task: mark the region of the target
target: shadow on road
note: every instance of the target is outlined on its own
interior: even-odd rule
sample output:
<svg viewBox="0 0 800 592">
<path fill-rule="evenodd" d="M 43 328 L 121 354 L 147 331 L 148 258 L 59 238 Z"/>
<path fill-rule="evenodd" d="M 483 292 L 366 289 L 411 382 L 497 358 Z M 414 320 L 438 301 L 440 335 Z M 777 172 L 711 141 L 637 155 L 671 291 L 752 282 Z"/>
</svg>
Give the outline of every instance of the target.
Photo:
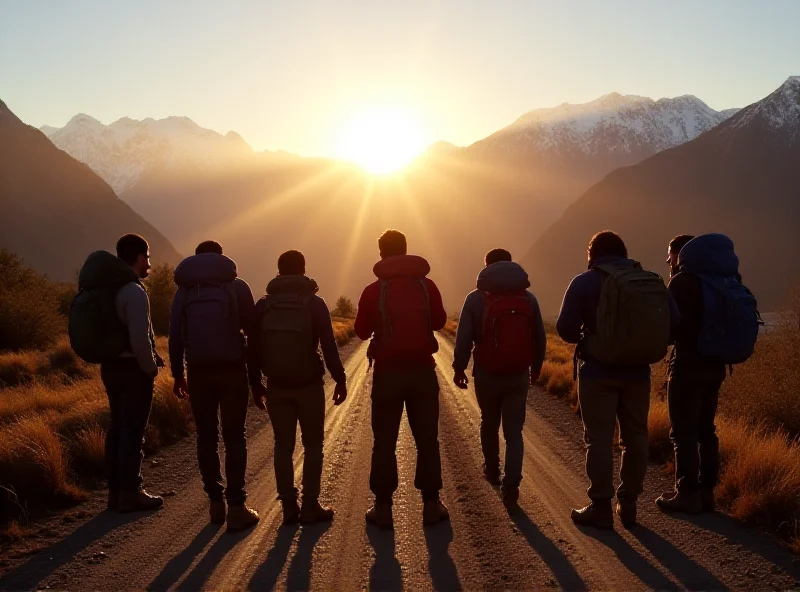
<svg viewBox="0 0 800 592">
<path fill-rule="evenodd" d="M 289 567 L 287 585 L 287 590 L 311 590 L 311 575 L 313 564 L 313 552 L 314 548 L 320 539 L 331 526 L 331 522 L 325 523 L 313 524 L 303 526 L 299 537 L 296 550 Z"/>
<path fill-rule="evenodd" d="M 560 589 L 567 590 L 584 590 L 588 587 L 570 561 L 556 545 L 546 536 L 540 530 L 530 519 L 526 513 L 521 509 L 511 514 L 511 519 L 532 548 L 552 571 Z"/>
<path fill-rule="evenodd" d="M 270 590 L 274 590 L 285 565 L 296 533 L 299 527 L 295 526 L 282 526 L 278 531 L 272 547 L 269 551 L 265 561 L 253 575 L 247 589 Z"/>
<path fill-rule="evenodd" d="M 0 589 L 23 590 L 37 589 L 39 584 L 46 579 L 62 566 L 70 562 L 82 551 L 114 530 L 134 521 L 153 514 L 147 513 L 123 514 L 108 512 L 103 512 L 82 525 L 61 541 L 40 551 L 36 556 L 7 574 L 0 581 Z"/>
<path fill-rule="evenodd" d="M 166 590 L 176 583 L 210 542 L 221 529 L 220 525 L 209 524 L 200 531 L 189 545 L 179 554 L 170 560 L 158 576 L 148 585 L 147 590 Z"/>
<path fill-rule="evenodd" d="M 429 571 L 434 589 L 439 591 L 458 590 L 463 589 L 455 563 L 449 553 L 449 546 L 453 539 L 453 531 L 450 521 L 445 521 L 435 526 L 423 528 L 429 557 Z"/>
<path fill-rule="evenodd" d="M 199 590 L 203 588 L 215 570 L 226 555 L 240 543 L 253 533 L 253 529 L 249 529 L 244 531 L 234 533 L 226 532 L 219 536 L 216 541 L 209 549 L 200 561 L 179 586 L 180 589 L 187 590 Z"/>
<path fill-rule="evenodd" d="M 367 525 L 366 530 L 369 542 L 375 553 L 374 563 L 370 570 L 369 589 L 390 592 L 402 591 L 403 586 L 401 566 L 395 555 L 395 534 L 393 530 L 383 531 L 371 525 Z"/>
</svg>

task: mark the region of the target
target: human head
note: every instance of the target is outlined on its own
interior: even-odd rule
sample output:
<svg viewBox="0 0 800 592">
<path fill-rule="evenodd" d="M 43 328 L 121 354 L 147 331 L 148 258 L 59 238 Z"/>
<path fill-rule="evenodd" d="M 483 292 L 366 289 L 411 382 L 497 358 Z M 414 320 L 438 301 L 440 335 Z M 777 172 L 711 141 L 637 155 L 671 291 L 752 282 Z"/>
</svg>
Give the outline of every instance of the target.
<svg viewBox="0 0 800 592">
<path fill-rule="evenodd" d="M 305 275 L 305 258 L 302 252 L 295 250 L 289 250 L 280 255 L 278 259 L 278 275 Z"/>
<path fill-rule="evenodd" d="M 205 254 L 211 253 L 221 255 L 223 254 L 223 249 L 220 243 L 212 240 L 208 240 L 200 243 L 196 248 L 195 253 L 196 255 Z"/>
<path fill-rule="evenodd" d="M 149 245 L 145 239 L 139 235 L 135 234 L 126 234 L 119 239 L 116 246 L 117 257 L 131 266 L 140 278 L 144 279 L 148 277 L 151 266 L 150 259 Z"/>
<path fill-rule="evenodd" d="M 407 254 L 407 241 L 405 235 L 400 231 L 391 229 L 382 234 L 378 241 L 380 255 L 382 259 L 389 257 Z"/>
<path fill-rule="evenodd" d="M 485 265 L 488 266 L 494 263 L 501 262 L 512 262 L 512 257 L 510 252 L 504 249 L 496 248 L 488 252 L 485 257 Z"/>
<path fill-rule="evenodd" d="M 671 240 L 668 246 L 668 256 L 666 261 L 670 267 L 670 275 L 673 276 L 678 273 L 678 264 L 680 251 L 688 242 L 694 238 L 692 235 L 683 234 L 675 237 Z"/>
<path fill-rule="evenodd" d="M 590 263 L 600 258 L 609 256 L 627 258 L 627 249 L 624 242 L 620 236 L 611 231 L 603 231 L 594 235 L 589 243 L 588 250 L 588 259 Z"/>
</svg>

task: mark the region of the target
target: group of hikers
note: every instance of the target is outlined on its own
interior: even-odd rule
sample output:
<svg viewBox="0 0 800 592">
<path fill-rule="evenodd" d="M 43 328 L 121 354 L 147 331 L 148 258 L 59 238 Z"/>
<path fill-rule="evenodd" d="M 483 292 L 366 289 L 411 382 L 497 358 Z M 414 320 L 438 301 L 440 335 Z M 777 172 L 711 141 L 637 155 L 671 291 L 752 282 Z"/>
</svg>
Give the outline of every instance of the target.
<svg viewBox="0 0 800 592">
<path fill-rule="evenodd" d="M 625 527 L 635 524 L 648 458 L 648 414 L 650 402 L 650 365 L 664 358 L 672 343 L 668 392 L 676 472 L 675 490 L 656 501 L 663 510 L 696 513 L 713 510 L 719 464 L 715 420 L 718 396 L 728 366 L 750 357 L 760 324 L 754 298 L 741 283 L 732 241 L 723 235 L 679 236 L 669 243 L 670 286 L 630 258 L 619 235 L 606 230 L 592 237 L 588 250 L 588 270 L 574 278 L 565 294 L 555 329 L 565 342 L 576 344 L 575 366 L 586 444 L 589 506 L 571 511 L 576 524 L 613 527 L 612 500 L 617 497 L 616 511 Z M 258 302 L 219 243 L 206 240 L 176 268 L 169 334 L 169 362 L 175 396 L 189 401 L 196 427 L 198 465 L 209 503 L 209 520 L 236 532 L 256 525 L 260 515 L 246 504 L 246 420 L 251 398 L 257 408 L 268 412 L 274 436 L 274 471 L 285 524 L 331 521 L 334 511 L 320 503 L 326 406 L 324 380 L 326 367 L 334 382 L 333 403 L 340 406 L 348 397 L 347 378 L 335 339 L 330 312 L 299 251 L 289 250 L 278 257 L 277 273 Z M 359 300 L 354 330 L 359 339 L 371 341 L 366 351 L 372 371 L 371 422 L 374 439 L 369 482 L 375 500 L 365 519 L 383 529 L 393 528 L 392 497 L 398 486 L 396 447 L 404 408 L 417 450 L 415 486 L 422 493 L 424 525 L 433 525 L 450 517 L 439 495 L 443 486 L 438 434 L 440 388 L 434 357 L 439 347 L 436 334 L 448 322 L 441 296 L 424 258 L 408 254 L 406 236 L 390 229 L 378 239 L 380 261 L 372 268 L 377 280 L 365 288 Z M 142 488 L 143 441 L 152 403 L 155 377 L 165 364 L 157 352 L 144 281 L 151 267 L 149 245 L 143 237 L 131 234 L 118 239 L 116 256 L 102 250 L 91 254 L 79 274 L 79 291 L 70 310 L 70 340 L 77 354 L 88 362 L 100 363 L 111 415 L 105 446 L 109 510 L 121 512 L 156 510 L 164 501 Z M 453 366 L 453 384 L 467 390 L 469 360 L 481 417 L 480 436 L 486 481 L 499 488 L 508 512 L 517 511 L 524 456 L 523 432 L 529 387 L 538 381 L 545 357 L 547 337 L 540 308 L 525 271 L 504 248 L 488 252 L 474 291 L 467 296 L 459 317 Z M 295 483 L 293 457 L 298 423 L 303 444 L 302 497 Z M 619 486 L 613 490 L 613 444 L 617 423 L 622 454 Z M 223 482 L 218 446 L 220 422 L 225 449 L 225 478 Z M 499 432 L 501 425 L 507 447 L 501 470 Z"/>
</svg>

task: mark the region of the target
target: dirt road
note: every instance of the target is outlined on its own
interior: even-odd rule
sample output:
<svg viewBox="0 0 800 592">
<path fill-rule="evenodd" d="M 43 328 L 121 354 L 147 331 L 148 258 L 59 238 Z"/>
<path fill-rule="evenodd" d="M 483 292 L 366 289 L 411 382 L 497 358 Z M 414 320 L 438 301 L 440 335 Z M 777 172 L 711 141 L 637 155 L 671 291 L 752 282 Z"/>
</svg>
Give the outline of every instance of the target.
<svg viewBox="0 0 800 592">
<path fill-rule="evenodd" d="M 395 532 L 381 532 L 365 525 L 364 514 L 371 503 L 368 481 L 371 440 L 369 395 L 372 375 L 368 374 L 363 345 L 357 348 L 346 364 L 350 385 L 350 398 L 339 408 L 330 407 L 326 421 L 325 468 L 322 499 L 338 511 L 332 525 L 281 528 L 272 465 L 272 430 L 267 426 L 249 439 L 249 503 L 261 512 L 262 522 L 250 533 L 230 534 L 207 523 L 207 502 L 198 478 L 187 479 L 156 515 L 132 517 L 101 513 L 82 525 L 61 542 L 29 559 L 0 580 L 1 589 L 28 589 L 47 586 L 59 589 L 315 589 L 326 590 L 469 589 L 591 589 L 614 590 L 657 589 L 785 589 L 800 587 L 800 565 L 773 541 L 719 514 L 683 520 L 662 515 L 651 502 L 670 483 L 659 467 L 651 468 L 641 506 L 641 524 L 630 531 L 601 532 L 577 529 L 569 519 L 569 508 L 585 503 L 585 483 L 579 422 L 566 405 L 539 391 L 531 390 L 525 433 L 526 452 L 521 497 L 522 514 L 509 518 L 496 491 L 482 480 L 478 429 L 480 418 L 473 391 L 460 392 L 449 382 L 453 346 L 443 338 L 437 358 L 441 389 L 440 435 L 444 476 L 443 498 L 453 515 L 450 523 L 423 530 L 421 523 L 421 501 L 413 486 L 415 451 L 408 425 L 404 420 L 398 446 L 400 486 L 395 498 Z M 188 453 L 174 472 L 192 475 L 194 461 Z M 299 480 L 300 448 L 296 464 Z"/>
</svg>

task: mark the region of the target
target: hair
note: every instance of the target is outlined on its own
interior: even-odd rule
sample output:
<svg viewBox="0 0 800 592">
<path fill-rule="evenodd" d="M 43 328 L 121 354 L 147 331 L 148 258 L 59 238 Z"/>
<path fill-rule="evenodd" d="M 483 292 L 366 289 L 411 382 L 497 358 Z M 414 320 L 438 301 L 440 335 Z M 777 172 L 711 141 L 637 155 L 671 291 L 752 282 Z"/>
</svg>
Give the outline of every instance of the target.
<svg viewBox="0 0 800 592">
<path fill-rule="evenodd" d="M 278 259 L 278 271 L 279 275 L 303 275 L 305 272 L 305 258 L 302 252 L 295 250 L 289 250 L 280 255 Z"/>
<path fill-rule="evenodd" d="M 196 247 L 195 252 L 196 255 L 212 253 L 222 255 L 223 251 L 221 244 L 216 241 L 211 240 L 207 240 L 202 242 Z"/>
<path fill-rule="evenodd" d="M 691 235 L 683 234 L 675 237 L 670 241 L 669 245 L 669 249 L 674 253 L 678 254 L 686 244 L 695 237 Z"/>
<path fill-rule="evenodd" d="M 598 233 L 593 236 L 589 242 L 588 251 L 589 259 L 593 261 L 601 257 L 612 256 L 627 258 L 628 254 L 625 244 L 621 237 L 617 234 L 611 231 L 606 230 Z"/>
<path fill-rule="evenodd" d="M 487 266 L 498 262 L 511 262 L 512 258 L 511 254 L 508 250 L 497 248 L 488 252 L 485 257 L 485 263 Z"/>
<path fill-rule="evenodd" d="M 390 229 L 383 233 L 378 240 L 379 251 L 382 257 L 387 257 L 407 254 L 407 243 L 406 236 L 398 230 Z"/>
<path fill-rule="evenodd" d="M 116 245 L 117 256 L 122 260 L 129 265 L 135 264 L 140 254 L 141 255 L 147 256 L 149 249 L 149 244 L 143 237 L 137 234 L 126 234 L 119 239 Z"/>
</svg>

